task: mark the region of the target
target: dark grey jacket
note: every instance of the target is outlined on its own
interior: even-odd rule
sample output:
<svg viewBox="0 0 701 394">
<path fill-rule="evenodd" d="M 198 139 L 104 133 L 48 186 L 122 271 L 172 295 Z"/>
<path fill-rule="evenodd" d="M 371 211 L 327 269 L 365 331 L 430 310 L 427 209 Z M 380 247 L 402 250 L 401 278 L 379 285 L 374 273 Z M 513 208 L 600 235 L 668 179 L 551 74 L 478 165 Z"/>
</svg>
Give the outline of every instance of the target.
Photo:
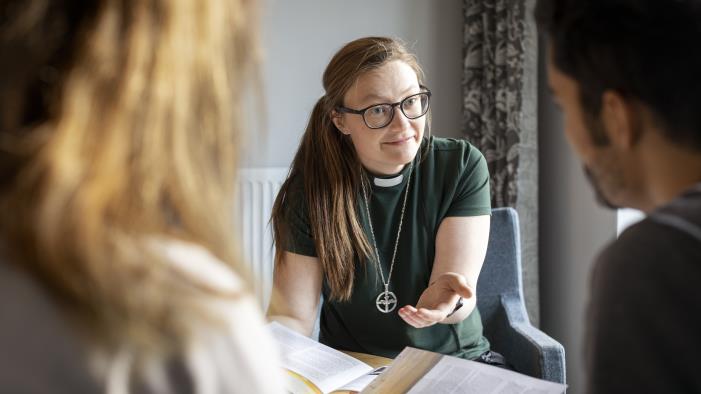
<svg viewBox="0 0 701 394">
<path fill-rule="evenodd" d="M 0 258 L 0 392 L 17 394 L 66 393 L 94 393 L 101 392 L 99 386 L 89 373 L 85 348 L 45 290 L 30 277 Z"/>
</svg>

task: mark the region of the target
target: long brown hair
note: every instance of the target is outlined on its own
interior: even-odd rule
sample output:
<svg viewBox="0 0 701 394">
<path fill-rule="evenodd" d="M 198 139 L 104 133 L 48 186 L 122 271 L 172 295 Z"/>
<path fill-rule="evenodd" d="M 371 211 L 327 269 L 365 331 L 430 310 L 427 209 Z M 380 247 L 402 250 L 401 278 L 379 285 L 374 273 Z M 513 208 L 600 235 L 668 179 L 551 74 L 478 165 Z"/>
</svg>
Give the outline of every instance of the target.
<svg viewBox="0 0 701 394">
<path fill-rule="evenodd" d="M 134 359 L 163 356 L 190 346 L 196 324 L 217 320 L 202 300 L 220 297 L 236 299 L 237 294 L 220 294 L 176 271 L 149 241 L 177 238 L 203 245 L 226 264 L 237 268 L 237 256 L 232 247 L 232 189 L 236 166 L 241 94 L 257 57 L 257 11 L 253 0 L 174 1 L 166 0 L 115 0 L 85 1 L 17 0 L 3 3 L 0 30 L 0 54 L 3 79 L 0 88 L 0 228 L 3 250 L 13 264 L 33 276 L 54 295 L 97 345 L 108 353 L 130 349 Z"/>
<path fill-rule="evenodd" d="M 366 37 L 349 42 L 333 56 L 323 75 L 323 85 L 325 92 L 314 107 L 288 176 L 275 200 L 271 217 L 276 247 L 275 265 L 282 263 L 283 248 L 289 240 L 290 235 L 285 214 L 291 185 L 299 175 L 303 177 L 305 201 L 317 255 L 334 300 L 348 300 L 352 293 L 356 261 L 363 262 L 373 254 L 369 242 L 359 218 L 357 199 L 363 178 L 363 169 L 350 139 L 338 130 L 331 119 L 333 110 L 342 105 L 345 94 L 361 75 L 395 60 L 400 60 L 408 64 L 416 72 L 419 83 L 424 85 L 424 74 L 414 55 L 410 53 L 399 40 L 383 37 Z"/>
</svg>

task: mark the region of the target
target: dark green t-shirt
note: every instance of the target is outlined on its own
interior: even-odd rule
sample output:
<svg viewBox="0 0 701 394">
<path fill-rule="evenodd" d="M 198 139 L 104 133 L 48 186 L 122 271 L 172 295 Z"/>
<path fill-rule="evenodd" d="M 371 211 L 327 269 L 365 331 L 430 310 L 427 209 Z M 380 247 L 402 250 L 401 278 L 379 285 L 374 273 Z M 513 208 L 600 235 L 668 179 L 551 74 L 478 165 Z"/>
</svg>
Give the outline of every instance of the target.
<svg viewBox="0 0 701 394">
<path fill-rule="evenodd" d="M 352 296 L 348 302 L 329 301 L 330 290 L 325 280 L 322 287 L 323 301 L 320 325 L 320 341 L 334 348 L 391 357 L 395 357 L 406 345 L 472 360 L 489 349 L 489 343 L 483 336 L 483 327 L 477 309 L 463 321 L 452 325 L 440 324 L 418 329 L 409 325 L 400 318 L 397 312 L 401 306 L 415 305 L 423 291 L 427 288 L 435 257 L 435 240 L 439 226 L 445 217 L 487 215 L 491 213 L 488 169 L 482 154 L 465 140 L 433 138 L 423 140 L 422 149 L 424 159 L 415 158 L 413 165 L 407 165 L 401 173 L 401 180 L 396 185 L 398 175 L 379 177 L 369 174 L 372 185 L 369 205 L 383 272 L 386 280 L 389 270 L 406 186 L 411 169 L 411 181 L 397 253 L 389 288 L 398 298 L 397 308 L 387 315 L 376 308 L 376 298 L 384 289 L 375 261 L 357 264 Z M 293 253 L 316 257 L 315 249 L 303 196 L 302 180 L 300 176 L 293 183 L 288 196 L 289 243 L 285 249 Z M 359 193 L 358 204 L 362 223 L 372 244 L 365 203 Z"/>
</svg>

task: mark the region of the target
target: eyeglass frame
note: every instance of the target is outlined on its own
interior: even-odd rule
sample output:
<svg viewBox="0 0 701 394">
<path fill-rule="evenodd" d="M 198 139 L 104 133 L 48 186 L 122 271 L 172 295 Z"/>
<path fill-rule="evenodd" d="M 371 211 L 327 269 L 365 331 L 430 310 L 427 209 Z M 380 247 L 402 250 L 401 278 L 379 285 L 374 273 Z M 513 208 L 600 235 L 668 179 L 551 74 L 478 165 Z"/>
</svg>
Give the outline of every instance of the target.
<svg viewBox="0 0 701 394">
<path fill-rule="evenodd" d="M 366 126 L 370 129 L 377 130 L 387 127 L 393 121 L 395 114 L 395 107 L 399 106 L 399 109 L 406 118 L 412 120 L 420 118 L 428 113 L 430 107 L 431 91 L 426 87 L 422 85 L 418 85 L 423 91 L 408 96 L 398 102 L 392 103 L 378 103 L 359 110 L 352 109 L 344 106 L 336 106 L 336 112 L 356 114 L 361 115 L 361 116 Z M 378 127 L 371 127 L 367 122 L 364 115 L 366 111 L 374 107 L 383 105 L 389 105 L 391 109 L 391 115 L 388 121 L 385 125 Z M 411 98 L 422 94 L 426 94 L 428 98 L 428 104 L 425 112 L 418 116 L 412 118 L 406 115 L 402 106 L 402 103 Z"/>
</svg>

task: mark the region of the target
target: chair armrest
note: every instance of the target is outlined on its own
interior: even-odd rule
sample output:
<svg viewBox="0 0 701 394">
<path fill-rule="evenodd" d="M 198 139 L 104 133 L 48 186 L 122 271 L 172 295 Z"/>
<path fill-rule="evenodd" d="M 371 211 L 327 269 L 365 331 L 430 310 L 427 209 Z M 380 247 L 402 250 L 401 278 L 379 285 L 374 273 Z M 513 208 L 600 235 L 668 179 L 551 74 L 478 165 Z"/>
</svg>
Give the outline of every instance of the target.
<svg viewBox="0 0 701 394">
<path fill-rule="evenodd" d="M 495 345 L 494 350 L 503 354 L 506 358 L 519 372 L 539 378 L 559 383 L 565 383 L 565 356 L 564 347 L 558 342 L 530 324 L 524 305 L 520 298 L 515 295 L 502 295 L 500 304 L 497 311 L 491 332 Z"/>
</svg>

